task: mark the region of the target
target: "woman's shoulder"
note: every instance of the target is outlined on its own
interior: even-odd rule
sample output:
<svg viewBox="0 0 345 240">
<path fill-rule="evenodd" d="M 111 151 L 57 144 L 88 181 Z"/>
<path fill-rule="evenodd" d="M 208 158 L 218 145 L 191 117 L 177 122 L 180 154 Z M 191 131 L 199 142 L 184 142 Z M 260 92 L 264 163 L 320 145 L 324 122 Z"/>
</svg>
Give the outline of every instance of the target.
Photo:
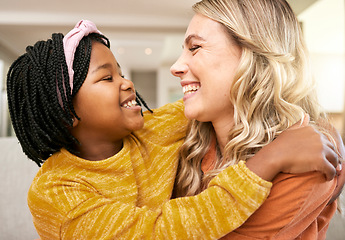
<svg viewBox="0 0 345 240">
<path fill-rule="evenodd" d="M 282 173 L 277 175 L 277 176 L 273 181 L 273 185 L 272 189 L 274 194 L 278 194 L 283 195 L 283 192 L 288 195 L 301 194 L 309 194 L 318 192 L 317 196 L 322 193 L 327 194 L 327 193 L 331 194 L 336 184 L 336 179 L 330 180 L 332 181 L 327 181 L 324 175 L 319 172 L 315 171 L 297 174 L 288 174 Z"/>
<path fill-rule="evenodd" d="M 298 236 L 316 220 L 326 206 L 333 193 L 336 184 L 336 180 L 326 181 L 325 177 L 320 173 L 316 172 L 309 172 L 301 174 L 278 174 L 273 181 L 273 185 L 269 196 L 263 204 L 241 227 L 237 229 L 233 235 L 229 234 L 229 237 L 241 236 L 256 237 L 263 237 L 267 236 L 274 237 L 283 233 L 288 233 L 293 235 L 292 240 Z"/>
<path fill-rule="evenodd" d="M 345 157 L 345 149 L 342 137 L 338 130 L 326 119 L 325 118 L 321 118 L 317 121 L 316 125 L 322 129 L 324 129 L 333 139 L 338 151 L 338 153 L 343 160 Z"/>
</svg>

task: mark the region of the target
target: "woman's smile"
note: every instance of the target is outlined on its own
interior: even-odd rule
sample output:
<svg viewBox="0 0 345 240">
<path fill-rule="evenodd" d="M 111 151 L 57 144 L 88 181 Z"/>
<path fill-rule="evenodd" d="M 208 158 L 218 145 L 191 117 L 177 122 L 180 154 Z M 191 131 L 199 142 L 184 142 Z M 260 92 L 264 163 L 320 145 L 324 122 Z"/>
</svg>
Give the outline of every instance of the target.
<svg viewBox="0 0 345 240">
<path fill-rule="evenodd" d="M 201 87 L 200 83 L 185 83 L 181 82 L 181 84 L 183 91 L 184 97 L 183 99 L 184 101 L 193 96 Z"/>
</svg>

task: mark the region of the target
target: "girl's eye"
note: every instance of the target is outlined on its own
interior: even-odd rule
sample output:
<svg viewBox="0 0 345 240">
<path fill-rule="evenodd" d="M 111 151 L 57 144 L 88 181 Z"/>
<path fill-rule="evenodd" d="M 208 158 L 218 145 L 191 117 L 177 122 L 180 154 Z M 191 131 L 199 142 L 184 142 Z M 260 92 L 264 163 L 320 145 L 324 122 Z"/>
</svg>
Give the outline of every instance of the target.
<svg viewBox="0 0 345 240">
<path fill-rule="evenodd" d="M 202 46 L 196 45 L 194 46 L 193 46 L 190 48 L 188 49 L 192 52 L 193 52 L 200 48 Z"/>
<path fill-rule="evenodd" d="M 102 80 L 107 81 L 112 81 L 113 80 L 112 76 L 108 76 L 110 77 L 103 78 Z"/>
</svg>

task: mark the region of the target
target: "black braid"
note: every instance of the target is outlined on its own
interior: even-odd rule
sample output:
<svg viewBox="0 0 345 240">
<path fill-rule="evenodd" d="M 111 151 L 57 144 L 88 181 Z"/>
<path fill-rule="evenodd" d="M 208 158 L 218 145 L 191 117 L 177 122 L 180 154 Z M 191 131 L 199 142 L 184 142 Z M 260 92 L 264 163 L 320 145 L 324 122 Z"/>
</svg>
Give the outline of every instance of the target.
<svg viewBox="0 0 345 240">
<path fill-rule="evenodd" d="M 110 48 L 109 40 L 104 36 L 94 33 L 90 34 L 82 39 L 77 47 L 73 64 L 74 74 L 72 94 L 69 84 L 69 77 L 63 47 L 63 35 L 60 33 L 54 33 L 51 40 L 37 42 L 34 46 L 27 46 L 26 53 L 19 57 L 10 67 L 7 77 L 7 90 L 9 109 L 13 128 L 25 154 L 39 166 L 54 153 L 64 148 L 73 153 L 76 153 L 76 145 L 80 143 L 71 134 L 69 130 L 72 126 L 74 117 L 79 118 L 74 109 L 72 100 L 82 85 L 87 75 L 90 61 L 92 42 L 97 41 L 102 43 Z M 142 104 L 152 112 L 147 106 L 144 100 L 137 93 L 138 103 Z"/>
<path fill-rule="evenodd" d="M 140 94 L 136 91 L 136 100 L 139 106 L 140 106 L 144 105 L 146 109 L 152 113 L 154 112 L 149 108 L 147 104 Z M 142 113 L 141 113 L 142 115 L 144 114 Z"/>
</svg>

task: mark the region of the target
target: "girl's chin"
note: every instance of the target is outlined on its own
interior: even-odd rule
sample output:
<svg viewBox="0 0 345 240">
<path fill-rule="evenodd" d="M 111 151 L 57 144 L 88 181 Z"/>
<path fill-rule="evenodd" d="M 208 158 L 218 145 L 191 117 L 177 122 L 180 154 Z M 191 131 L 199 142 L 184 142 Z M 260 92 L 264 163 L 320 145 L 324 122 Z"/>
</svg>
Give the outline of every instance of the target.
<svg viewBox="0 0 345 240">
<path fill-rule="evenodd" d="M 138 115 L 138 119 L 134 119 L 136 120 L 132 122 L 131 125 L 130 129 L 133 131 L 137 131 L 142 129 L 144 125 L 144 120 L 142 116 L 140 114 L 140 118 Z"/>
<path fill-rule="evenodd" d="M 141 120 L 142 121 L 138 121 L 136 126 L 136 130 L 139 130 L 143 128 L 144 126 L 144 120 L 142 117 Z"/>
</svg>

